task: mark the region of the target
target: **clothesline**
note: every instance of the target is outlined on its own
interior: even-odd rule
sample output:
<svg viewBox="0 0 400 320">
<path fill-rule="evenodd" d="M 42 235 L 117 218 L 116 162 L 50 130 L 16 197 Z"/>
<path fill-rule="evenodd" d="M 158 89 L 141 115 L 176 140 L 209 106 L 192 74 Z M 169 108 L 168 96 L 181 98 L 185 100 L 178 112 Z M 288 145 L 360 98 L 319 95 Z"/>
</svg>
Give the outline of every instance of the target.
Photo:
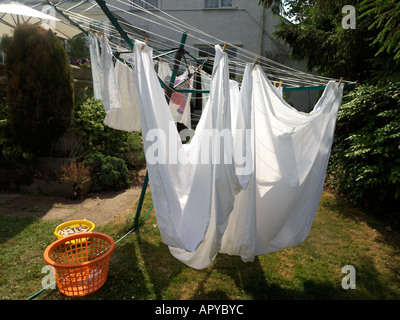
<svg viewBox="0 0 400 320">
<path fill-rule="evenodd" d="M 293 75 L 298 74 L 311 80 L 314 84 L 316 78 L 320 79 L 324 83 L 333 79 L 327 77 L 319 76 L 314 75 L 302 72 L 295 69 L 279 63 L 265 57 L 258 57 L 260 62 L 264 60 L 272 65 L 261 64 L 264 70 L 275 72 L 277 77 L 281 80 L 285 80 L 287 84 L 288 83 L 292 82 Z M 172 20 L 164 19 L 162 20 L 171 24 L 171 21 L 176 21 L 177 26 L 183 25 L 188 28 L 188 29 L 211 38 L 220 43 L 224 41 L 212 36 L 205 33 L 201 30 L 193 27 L 185 22 L 174 17 L 156 7 L 150 3 L 144 0 L 142 2 L 161 13 L 166 15 Z M 254 57 L 254 53 L 234 45 L 230 44 L 229 46 L 235 48 L 239 53 L 239 55 L 246 59 Z M 240 68 L 237 74 L 242 74 L 248 61 L 242 60 L 234 61 L 231 63 L 241 67 Z M 153 16 L 154 17 L 158 16 L 148 10 L 143 8 L 137 4 L 133 3 L 136 8 L 140 9 Z M 286 74 L 288 70 L 290 73 L 290 77 L 280 76 L 278 74 Z M 122 3 L 125 1 L 117 0 L 118 2 Z M 200 39 L 197 35 L 195 39 Z M 210 48 L 214 46 L 209 44 Z M 181 31 L 184 29 L 177 29 Z M 277 66 L 278 68 L 274 67 L 272 66 Z M 202 39 L 206 42 L 208 41 Z"/>
<path fill-rule="evenodd" d="M 174 17 L 171 15 L 163 11 L 144 0 L 142 2 L 151 7 L 162 14 L 167 15 L 168 19 L 160 17 L 163 21 L 172 25 L 177 26 L 183 25 L 189 30 L 193 31 L 193 32 L 213 39 L 212 43 L 216 41 L 218 43 L 224 43 L 224 41 L 206 33 L 199 29 L 193 27 L 187 23 Z M 310 75 L 272 60 L 265 57 L 258 57 L 261 63 L 261 59 L 272 65 L 262 65 L 263 69 L 274 70 L 273 64 L 277 67 L 291 71 L 292 75 L 297 73 L 302 75 L 311 79 L 315 79 L 315 75 Z M 240 56 L 245 59 L 239 59 L 239 61 L 234 61 L 230 63 L 236 64 L 235 63 L 241 67 L 239 74 L 242 74 L 245 68 L 248 58 L 253 59 L 255 55 L 254 53 L 229 43 L 229 47 L 235 48 Z M 132 3 L 136 8 L 146 12 L 154 17 L 159 17 L 150 11 L 139 6 L 138 4 Z M 212 49 L 213 47 L 209 40 L 201 39 L 196 35 L 196 39 L 201 40 L 209 45 Z M 318 76 L 321 80 L 326 81 L 333 80 L 326 77 Z M 183 31 L 182 27 L 181 29 L 176 29 L 181 32 Z M 122 3 L 125 1 L 117 0 L 118 2 Z M 282 72 L 282 70 L 278 69 L 277 72 Z M 195 34 L 191 35 L 194 36 Z"/>
<path fill-rule="evenodd" d="M 248 61 L 243 60 L 237 57 L 230 61 L 231 73 L 233 69 L 236 76 L 240 77 L 244 69 L 245 65 Z M 264 69 L 271 71 L 275 73 L 277 77 L 283 78 L 280 74 L 285 76 L 286 72 L 280 69 L 277 69 L 271 66 L 267 65 L 262 65 Z M 212 49 L 213 45 L 210 44 L 210 41 L 205 40 L 194 34 L 188 32 L 188 36 L 194 37 L 198 40 L 203 42 Z M 291 73 L 291 77 L 284 77 L 286 83 L 291 83 L 294 75 L 300 72 L 292 68 Z M 243 54 L 239 51 L 243 50 L 243 49 L 233 45 L 229 45 L 229 48 L 234 48 L 237 50 L 236 54 L 245 58 L 250 56 Z M 131 12 L 125 12 L 136 17 L 141 18 L 154 23 L 158 23 L 153 19 L 151 20 L 147 18 L 144 18 L 139 15 L 135 14 Z M 208 54 L 208 52 L 204 51 L 192 46 L 186 45 L 187 48 L 197 50 L 200 52 Z M 154 18 L 156 15 L 150 11 L 142 8 L 144 12 L 151 14 Z M 223 44 L 223 41 L 219 39 L 212 37 L 216 41 Z M 179 29 L 169 28 L 179 32 L 183 32 L 183 29 Z M 214 57 L 209 57 L 210 63 L 214 63 Z M 110 5 L 110 7 L 117 9 L 121 9 L 116 6 Z M 198 29 L 188 28 L 193 30 L 195 33 Z M 331 80 L 327 78 L 323 80 L 325 81 Z M 168 20 L 164 19 L 162 20 L 168 22 Z M 313 81 L 316 77 L 312 77 Z M 267 61 L 272 61 L 271 59 Z"/>
<path fill-rule="evenodd" d="M 149 10 L 132 1 L 124 0 L 118 0 L 116 4 L 106 4 L 116 12 L 120 12 L 133 17 L 137 22 L 140 18 L 143 22 L 157 26 L 157 32 L 131 25 L 117 17 L 116 19 L 131 40 L 148 38 L 149 44 L 156 50 L 167 50 L 180 43 L 178 35 L 187 32 L 188 37 L 196 38 L 196 42 L 202 42 L 204 47 L 208 47 L 212 48 L 216 42 L 222 45 L 224 41 L 202 31 L 181 20 L 176 18 L 162 10 L 143 0 L 142 2 L 153 9 Z M 258 63 L 263 69 L 272 81 L 283 81 L 284 90 L 291 87 L 309 87 L 325 85 L 331 79 L 329 78 L 307 73 L 284 65 L 265 57 L 259 57 Z M 95 10 L 96 15 L 99 15 L 99 6 L 92 3 L 90 7 L 79 10 L 81 6 L 89 1 L 83 1 L 66 9 L 60 9 L 61 5 L 67 3 L 64 1 L 56 5 L 62 12 L 72 20 L 82 25 L 87 25 L 99 30 L 103 29 L 110 39 L 112 48 L 116 50 L 123 48 L 126 49 L 131 49 L 114 27 L 104 22 L 109 20 L 103 15 L 102 20 L 94 19 L 89 16 Z M 253 60 L 256 54 L 237 46 L 228 43 L 227 51 L 232 50 L 236 50 L 236 57 L 230 59 L 230 72 L 233 77 L 240 78 L 243 73 L 245 64 Z M 199 60 L 208 58 L 208 62 L 211 66 L 214 62 L 214 55 L 200 48 L 185 44 L 185 50 L 194 51 L 206 56 L 205 58 L 199 58 Z M 161 33 L 164 29 L 170 32 L 174 32 L 177 36 L 173 38 Z M 174 57 L 166 56 L 162 59 L 174 65 Z M 181 65 L 188 67 L 189 63 L 184 58 Z M 136 13 L 130 10 L 126 10 L 127 6 L 135 9 Z M 149 16 L 142 16 L 138 13 L 143 13 Z M 346 83 L 352 83 L 348 81 L 343 81 Z"/>
<path fill-rule="evenodd" d="M 176 52 L 176 50 L 172 50 L 169 48 L 167 49 L 160 49 L 160 51 L 165 50 L 169 50 L 169 52 L 165 53 L 159 55 L 154 57 L 154 59 L 162 59 L 158 57 L 161 57 L 166 61 L 167 61 L 172 64 L 174 63 L 174 58 L 168 55 Z M 85 17 L 79 14 L 75 13 L 70 13 L 69 17 L 74 19 L 79 22 L 85 22 Z M 90 21 L 91 28 L 95 28 L 100 29 L 104 26 L 95 21 L 96 20 L 90 20 Z M 110 33 L 113 29 L 107 26 L 103 28 L 105 32 L 106 33 Z M 121 47 L 119 47 L 114 45 L 114 50 L 117 52 L 121 52 Z M 113 35 L 113 39 L 117 39 L 121 41 L 123 40 L 123 39 L 117 35 Z M 128 50 L 124 51 L 122 51 L 123 52 L 131 52 Z"/>
</svg>

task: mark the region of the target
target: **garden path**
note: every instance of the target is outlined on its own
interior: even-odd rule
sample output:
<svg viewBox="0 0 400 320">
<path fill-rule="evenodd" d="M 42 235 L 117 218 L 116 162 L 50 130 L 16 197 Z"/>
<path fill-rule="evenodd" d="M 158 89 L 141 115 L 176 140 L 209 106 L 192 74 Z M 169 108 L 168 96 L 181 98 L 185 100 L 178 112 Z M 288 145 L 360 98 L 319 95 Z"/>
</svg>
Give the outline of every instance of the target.
<svg viewBox="0 0 400 320">
<path fill-rule="evenodd" d="M 123 214 L 132 213 L 132 206 L 134 206 L 140 195 L 145 174 L 145 170 L 140 171 L 138 179 L 129 188 L 116 192 L 107 192 L 91 194 L 80 200 L 74 200 L 68 199 L 58 196 L 36 195 L 30 194 L 0 194 L 0 214 L 6 214 L 20 216 L 32 216 L 47 220 L 55 220 L 60 219 L 65 221 L 81 219 L 91 220 L 97 226 L 104 225 L 119 215 Z"/>
</svg>

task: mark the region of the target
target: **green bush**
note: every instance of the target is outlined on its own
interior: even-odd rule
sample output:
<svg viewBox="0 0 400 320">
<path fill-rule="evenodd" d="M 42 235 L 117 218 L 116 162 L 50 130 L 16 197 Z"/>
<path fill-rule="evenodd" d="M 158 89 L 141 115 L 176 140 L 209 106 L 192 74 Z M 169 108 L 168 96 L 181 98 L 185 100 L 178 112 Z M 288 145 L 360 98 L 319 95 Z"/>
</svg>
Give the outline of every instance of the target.
<svg viewBox="0 0 400 320">
<path fill-rule="evenodd" d="M 130 168 L 139 169 L 145 167 L 145 160 L 141 132 L 127 132 L 114 129 L 104 125 L 105 112 L 102 102 L 94 99 L 94 97 L 86 98 L 84 92 L 80 92 L 77 96 L 77 103 L 74 110 L 74 129 L 79 137 L 79 142 L 73 155 L 84 155 L 97 152 L 106 155 L 116 156 L 123 159 Z"/>
<path fill-rule="evenodd" d="M 92 96 L 81 103 L 76 105 L 74 109 L 74 128 L 80 139 L 79 150 L 76 150 L 76 154 L 83 155 L 96 152 L 114 156 L 123 153 L 127 151 L 127 142 L 129 133 L 124 131 L 116 130 L 104 125 L 105 112 L 102 101 L 96 100 Z"/>
<path fill-rule="evenodd" d="M 400 82 L 382 87 L 364 85 L 357 88 L 344 97 L 342 106 L 338 114 L 337 126 L 329 165 L 327 182 L 335 189 L 360 203 L 367 204 L 372 208 L 382 211 L 398 210 L 400 194 Z"/>
<path fill-rule="evenodd" d="M 5 98 L 1 98 L 0 101 L 0 159 L 8 163 L 13 163 L 28 160 L 32 160 L 35 156 L 29 149 L 25 148 L 13 137 L 9 123 L 8 116 L 8 106 L 5 100 Z"/>
<path fill-rule="evenodd" d="M 19 191 L 19 186 L 22 184 L 30 184 L 32 181 L 34 172 L 33 163 L 35 156 L 30 150 L 22 146 L 12 135 L 8 119 L 8 106 L 5 101 L 5 97 L 0 98 L 0 192 L 15 192 Z"/>
<path fill-rule="evenodd" d="M 19 191 L 19 186 L 22 184 L 28 184 L 32 182 L 34 169 L 33 171 L 31 160 L 34 159 L 34 154 L 19 144 L 14 138 L 11 133 L 7 116 L 8 106 L 2 100 L 0 103 L 0 192 L 15 192 Z"/>
<path fill-rule="evenodd" d="M 112 190 L 117 191 L 122 189 L 128 186 L 130 182 L 129 179 L 129 172 L 125 163 L 122 159 L 115 157 L 109 156 L 105 156 L 99 153 L 94 153 L 86 156 L 84 163 L 85 166 L 90 166 L 93 170 L 92 172 L 97 176 L 93 184 L 92 190 L 95 192 L 108 191 Z"/>
<path fill-rule="evenodd" d="M 7 78 L 7 100 L 9 107 L 9 123 L 13 135 L 24 147 L 28 147 L 38 154 L 47 154 L 52 143 L 56 141 L 65 131 L 71 123 L 73 104 L 73 95 L 71 71 L 62 42 L 49 30 L 47 31 L 39 26 L 28 24 L 20 24 L 15 29 L 11 41 L 7 41 L 5 48 L 7 54 L 6 58 Z"/>
<path fill-rule="evenodd" d="M 125 153 L 121 156 L 128 165 L 136 169 L 140 169 L 145 167 L 146 163 L 143 145 L 142 137 L 141 132 L 131 132 L 128 137 L 127 144 L 127 149 Z"/>
<path fill-rule="evenodd" d="M 83 33 L 82 33 L 68 40 L 67 39 L 68 47 L 68 55 L 72 60 L 77 59 L 84 58 L 89 59 L 90 57 L 90 53 L 88 44 L 87 40 L 87 36 Z"/>
</svg>

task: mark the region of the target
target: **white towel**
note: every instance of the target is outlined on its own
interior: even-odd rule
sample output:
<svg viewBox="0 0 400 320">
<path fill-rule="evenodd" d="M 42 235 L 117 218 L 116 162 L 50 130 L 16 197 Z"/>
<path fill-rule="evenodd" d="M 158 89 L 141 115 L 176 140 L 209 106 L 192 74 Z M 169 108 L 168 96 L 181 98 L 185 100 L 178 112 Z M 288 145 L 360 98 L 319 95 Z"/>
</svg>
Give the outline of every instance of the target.
<svg viewBox="0 0 400 320">
<path fill-rule="evenodd" d="M 92 75 L 93 85 L 94 98 L 97 100 L 102 100 L 101 91 L 101 60 L 98 42 L 98 39 L 94 35 L 89 33 L 89 44 L 91 64 Z"/>
<path fill-rule="evenodd" d="M 140 119 L 140 115 L 135 77 L 132 68 L 120 61 L 118 59 L 115 64 L 115 74 L 117 81 L 121 104 L 121 108 L 109 109 L 106 113 L 104 124 L 112 128 L 129 132 L 134 131 L 141 131 Z"/>
<path fill-rule="evenodd" d="M 103 105 L 106 112 L 111 109 L 121 108 L 121 103 L 117 80 L 115 73 L 112 50 L 109 45 L 108 40 L 103 34 L 101 37 L 101 72 L 100 70 L 101 78 L 101 96 L 103 101 Z"/>
</svg>

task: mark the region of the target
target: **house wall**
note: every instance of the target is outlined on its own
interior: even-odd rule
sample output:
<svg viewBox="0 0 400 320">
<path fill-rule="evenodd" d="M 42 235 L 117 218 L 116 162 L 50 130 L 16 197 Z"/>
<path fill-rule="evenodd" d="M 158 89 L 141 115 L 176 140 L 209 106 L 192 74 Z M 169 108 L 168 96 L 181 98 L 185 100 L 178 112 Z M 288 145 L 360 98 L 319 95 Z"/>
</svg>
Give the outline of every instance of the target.
<svg viewBox="0 0 400 320">
<path fill-rule="evenodd" d="M 289 52 L 289 48 L 277 42 L 272 35 L 274 28 L 278 21 L 278 17 L 272 15 L 271 11 L 258 5 L 258 1 L 238 0 L 232 0 L 233 4 L 232 8 L 224 8 L 210 9 L 205 7 L 205 0 L 158 0 L 160 9 L 176 18 L 189 24 L 222 41 L 220 44 L 227 42 L 231 43 L 257 54 L 264 55 L 271 52 L 272 56 L 279 56 L 279 51 L 286 57 Z M 158 33 L 167 37 L 172 38 L 176 37 L 176 32 L 168 30 L 166 25 L 164 31 L 162 25 L 156 25 L 145 20 L 133 17 L 129 14 L 112 9 L 119 15 L 136 26 L 149 31 L 149 38 L 154 37 L 153 33 Z M 161 14 L 157 11 L 150 8 L 151 14 L 147 14 L 129 7 L 124 7 L 125 10 L 129 10 L 136 15 L 146 18 L 151 18 L 153 14 L 158 16 Z M 205 44 L 201 41 L 188 37 L 186 44 L 189 47 L 194 47 Z M 170 43 L 171 45 L 179 43 L 180 38 L 177 38 L 175 43 Z M 118 2 L 113 0 L 106 2 L 112 4 Z"/>
</svg>

